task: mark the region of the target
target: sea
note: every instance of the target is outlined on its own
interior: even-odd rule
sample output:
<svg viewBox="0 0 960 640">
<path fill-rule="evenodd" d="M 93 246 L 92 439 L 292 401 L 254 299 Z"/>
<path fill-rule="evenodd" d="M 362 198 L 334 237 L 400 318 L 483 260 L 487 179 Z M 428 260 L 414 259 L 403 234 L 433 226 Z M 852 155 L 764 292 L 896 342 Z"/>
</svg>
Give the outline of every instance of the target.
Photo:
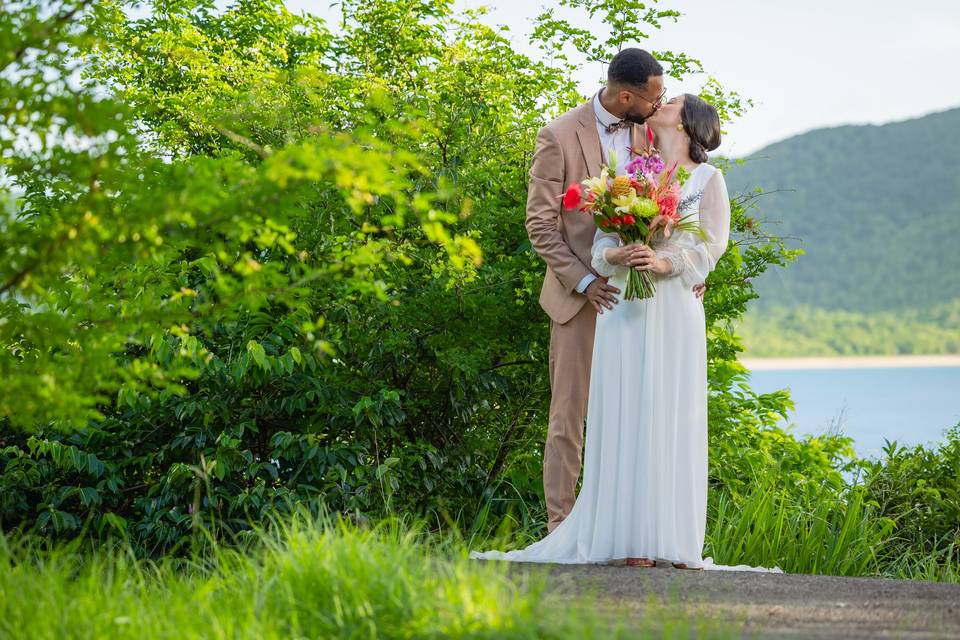
<svg viewBox="0 0 960 640">
<path fill-rule="evenodd" d="M 960 422 L 960 366 L 831 366 L 826 365 L 798 368 L 751 368 L 751 387 L 759 393 L 789 388 L 796 407 L 790 416 L 791 431 L 796 435 L 834 433 L 838 432 L 853 438 L 854 448 L 861 457 L 881 458 L 885 441 L 894 441 L 903 446 L 923 445 L 933 447 L 943 440 L 945 430 Z"/>
</svg>

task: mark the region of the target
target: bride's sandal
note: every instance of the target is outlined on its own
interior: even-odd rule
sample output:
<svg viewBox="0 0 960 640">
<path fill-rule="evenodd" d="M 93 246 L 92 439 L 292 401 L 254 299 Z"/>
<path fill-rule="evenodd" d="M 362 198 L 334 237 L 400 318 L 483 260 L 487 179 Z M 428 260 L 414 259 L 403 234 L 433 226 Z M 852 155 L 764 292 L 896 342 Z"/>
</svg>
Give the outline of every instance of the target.
<svg viewBox="0 0 960 640">
<path fill-rule="evenodd" d="M 628 557 L 625 562 L 627 566 L 655 567 L 656 567 L 656 561 L 648 558 L 642 557 Z"/>
<path fill-rule="evenodd" d="M 690 567 L 685 563 L 679 563 L 671 562 L 672 566 L 678 569 L 695 570 L 702 571 L 704 567 Z"/>
</svg>

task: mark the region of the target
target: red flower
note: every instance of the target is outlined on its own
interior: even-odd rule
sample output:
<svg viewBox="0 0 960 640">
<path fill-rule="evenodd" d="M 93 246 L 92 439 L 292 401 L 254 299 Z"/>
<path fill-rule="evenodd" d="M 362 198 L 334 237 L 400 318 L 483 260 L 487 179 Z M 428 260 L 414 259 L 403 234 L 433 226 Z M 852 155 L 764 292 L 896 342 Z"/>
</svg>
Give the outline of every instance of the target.
<svg viewBox="0 0 960 640">
<path fill-rule="evenodd" d="M 620 217 L 619 216 L 615 216 L 610 220 L 610 224 L 614 226 L 618 226 L 620 225 L 622 221 Z"/>
<path fill-rule="evenodd" d="M 652 145 L 654 139 L 654 135 L 652 130 L 649 125 L 646 128 L 646 135 L 648 146 Z"/>
<path fill-rule="evenodd" d="M 628 214 L 623 217 L 623 223 L 627 225 L 633 225 L 636 221 L 635 217 L 632 215 Z"/>
<path fill-rule="evenodd" d="M 680 193 L 675 184 L 669 188 L 661 192 L 657 197 L 657 203 L 663 215 L 676 221 L 679 219 L 677 212 L 680 199 Z"/>
<path fill-rule="evenodd" d="M 573 209 L 579 204 L 581 197 L 581 184 L 575 183 L 569 186 L 563 197 L 563 203 L 565 208 L 569 209 Z"/>
</svg>

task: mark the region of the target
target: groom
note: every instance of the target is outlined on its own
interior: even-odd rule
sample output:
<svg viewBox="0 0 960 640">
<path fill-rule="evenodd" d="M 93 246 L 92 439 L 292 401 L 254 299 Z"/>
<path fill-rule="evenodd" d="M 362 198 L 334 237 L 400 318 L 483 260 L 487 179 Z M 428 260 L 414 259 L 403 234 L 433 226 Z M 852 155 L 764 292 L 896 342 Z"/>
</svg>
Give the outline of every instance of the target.
<svg viewBox="0 0 960 640">
<path fill-rule="evenodd" d="M 548 534 L 568 515 L 574 505 L 576 484 L 579 479 L 596 316 L 605 308 L 612 309 L 619 291 L 591 267 L 591 249 L 596 227 L 591 216 L 575 210 L 564 210 L 559 196 L 568 185 L 599 175 L 601 164 L 606 162 L 610 147 L 616 152 L 618 175 L 632 155 L 628 149 L 642 149 L 647 131 L 644 121 L 660 108 L 663 98 L 663 69 L 656 59 L 643 49 L 629 48 L 617 53 L 608 66 L 608 84 L 589 100 L 556 118 L 539 131 L 530 171 L 525 225 L 532 245 L 547 265 L 539 302 L 550 318 L 549 372 L 551 397 L 543 470 L 544 491 L 548 517 Z"/>
</svg>

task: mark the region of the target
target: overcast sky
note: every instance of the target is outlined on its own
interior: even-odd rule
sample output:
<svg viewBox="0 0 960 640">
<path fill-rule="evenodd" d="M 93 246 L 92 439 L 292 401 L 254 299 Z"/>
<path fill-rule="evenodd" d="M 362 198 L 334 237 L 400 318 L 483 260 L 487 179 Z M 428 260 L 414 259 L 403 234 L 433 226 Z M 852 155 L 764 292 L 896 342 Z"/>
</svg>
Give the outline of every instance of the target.
<svg viewBox="0 0 960 640">
<path fill-rule="evenodd" d="M 756 106 L 742 120 L 729 126 L 721 152 L 741 156 L 778 140 L 816 128 L 853 123 L 886 123 L 960 106 L 960 0 L 915 0 L 908 2 L 885 0 L 662 0 L 657 7 L 676 9 L 684 14 L 676 24 L 668 23 L 640 46 L 651 50 L 670 49 L 701 58 L 707 71 L 718 78 L 724 86 L 754 100 Z M 532 19 L 544 5 L 555 4 L 541 0 L 457 0 L 460 7 L 490 6 L 486 22 L 509 26 L 515 45 L 532 56 L 537 52 L 526 44 Z M 305 9 L 335 21 L 340 11 L 327 0 L 287 0 L 286 7 L 297 13 Z M 577 79 L 584 94 L 592 94 L 606 69 L 591 64 Z M 697 92 L 704 79 L 695 77 L 682 84 L 667 78 L 668 93 Z"/>
</svg>

